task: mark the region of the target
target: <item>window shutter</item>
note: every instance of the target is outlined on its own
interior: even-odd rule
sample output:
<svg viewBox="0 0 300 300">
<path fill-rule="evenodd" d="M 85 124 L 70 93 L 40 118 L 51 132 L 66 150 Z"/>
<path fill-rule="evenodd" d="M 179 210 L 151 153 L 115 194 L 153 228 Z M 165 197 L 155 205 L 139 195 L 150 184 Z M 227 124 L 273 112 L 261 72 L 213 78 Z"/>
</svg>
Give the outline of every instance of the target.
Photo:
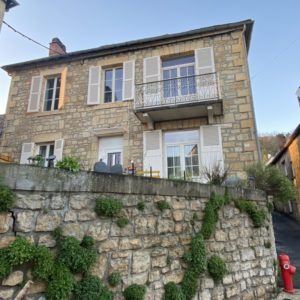
<svg viewBox="0 0 300 300">
<path fill-rule="evenodd" d="M 57 139 L 59 140 L 55 140 L 54 149 L 54 154 L 56 157 L 55 162 L 60 161 L 58 160 L 62 160 L 63 154 L 62 156 L 63 152 L 64 140 L 62 139 Z"/>
<path fill-rule="evenodd" d="M 34 76 L 32 77 L 30 93 L 29 99 L 27 112 L 38 112 L 39 110 L 40 99 L 42 82 L 42 76 Z"/>
<path fill-rule="evenodd" d="M 152 167 L 152 171 L 159 171 L 160 173 L 160 177 L 162 177 L 162 131 L 160 130 L 156 130 L 152 131 L 144 131 L 143 136 L 144 134 L 144 144 L 143 142 L 144 148 L 144 157 L 143 161 L 144 171 L 150 171 L 150 167 Z"/>
<path fill-rule="evenodd" d="M 154 56 L 156 57 L 149 57 L 144 59 L 144 68 L 143 66 L 144 71 L 143 75 L 144 79 L 144 83 L 149 83 L 145 85 L 144 86 L 144 106 L 148 106 L 159 105 L 161 100 L 160 95 L 159 84 L 155 81 L 160 81 L 161 69 L 161 61 L 159 56 Z M 155 82 L 152 85 L 151 82 Z"/>
<path fill-rule="evenodd" d="M 212 73 L 216 72 L 215 71 L 214 58 L 213 48 L 211 47 L 206 47 L 208 48 L 203 48 L 195 49 L 195 54 L 196 74 L 198 75 Z"/>
<path fill-rule="evenodd" d="M 22 146 L 21 156 L 20 160 L 20 164 L 27 164 L 29 163 L 28 158 L 33 156 L 34 148 L 34 143 L 23 143 Z"/>
<path fill-rule="evenodd" d="M 134 97 L 134 91 L 135 71 L 135 61 L 127 61 L 123 63 L 123 100 L 127 100 L 135 98 Z"/>
<path fill-rule="evenodd" d="M 221 130 L 220 126 L 201 126 L 200 129 L 200 136 L 201 146 L 200 144 L 201 152 L 201 166 L 200 171 L 204 172 L 208 171 L 212 171 L 216 167 L 221 167 L 221 171 L 224 165 L 223 158 L 222 141 L 221 134 Z"/>
<path fill-rule="evenodd" d="M 87 103 L 88 105 L 92 105 L 99 104 L 100 102 L 100 85 L 101 71 L 101 67 L 97 66 L 91 66 L 89 70 L 89 75 L 88 92 Z"/>
</svg>

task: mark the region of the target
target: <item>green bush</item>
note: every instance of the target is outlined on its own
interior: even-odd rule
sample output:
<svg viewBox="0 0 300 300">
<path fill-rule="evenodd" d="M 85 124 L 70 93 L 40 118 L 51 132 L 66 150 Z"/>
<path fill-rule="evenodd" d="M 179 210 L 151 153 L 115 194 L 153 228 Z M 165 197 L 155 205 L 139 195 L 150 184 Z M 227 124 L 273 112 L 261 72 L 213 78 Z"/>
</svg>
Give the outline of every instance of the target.
<svg viewBox="0 0 300 300">
<path fill-rule="evenodd" d="M 96 262 L 97 254 L 96 250 L 93 246 L 89 249 L 82 246 L 78 240 L 74 237 L 68 236 L 70 237 L 63 237 L 59 243 L 59 249 L 57 261 L 65 266 L 75 273 L 87 273 L 91 266 Z"/>
<path fill-rule="evenodd" d="M 238 199 L 234 201 L 236 207 L 242 212 L 247 213 L 252 220 L 255 227 L 260 227 L 264 224 L 266 217 L 266 212 L 261 208 L 260 208 L 254 203 L 248 200 L 240 199 L 238 201 Z"/>
<path fill-rule="evenodd" d="M 184 295 L 186 300 L 190 300 L 193 299 L 198 289 L 199 283 L 199 275 L 197 275 L 193 269 L 190 268 L 185 271 L 182 283 L 181 285 L 182 291 Z"/>
<path fill-rule="evenodd" d="M 113 274 L 109 275 L 108 280 L 108 282 L 110 286 L 115 287 L 119 285 L 122 281 L 122 279 L 120 273 L 114 272 L 116 273 L 111 273 Z"/>
<path fill-rule="evenodd" d="M 157 209 L 159 209 L 161 211 L 163 211 L 167 209 L 170 209 L 170 206 L 168 202 L 164 200 L 163 200 L 156 202 L 156 204 Z"/>
<path fill-rule="evenodd" d="M 123 228 L 129 224 L 129 220 L 126 218 L 119 218 L 116 222 L 116 224 L 119 226 L 117 227 Z"/>
<path fill-rule="evenodd" d="M 56 163 L 56 167 L 60 169 L 62 169 L 76 173 L 80 171 L 81 167 L 80 163 L 80 159 L 79 157 L 75 157 L 65 156 L 64 158 Z"/>
<path fill-rule="evenodd" d="M 208 271 L 210 275 L 216 283 L 220 282 L 223 278 L 227 271 L 225 261 L 220 257 L 216 255 L 213 255 L 208 261 Z"/>
<path fill-rule="evenodd" d="M 96 200 L 96 205 L 95 210 L 97 214 L 97 215 L 102 216 L 109 217 L 113 217 L 119 214 L 122 208 L 123 208 L 123 204 L 118 200 L 113 198 L 101 198 Z"/>
<path fill-rule="evenodd" d="M 137 205 L 138 210 L 143 211 L 145 208 L 145 203 L 143 202 L 139 202 Z"/>
<path fill-rule="evenodd" d="M 97 276 L 93 276 L 89 275 L 85 277 L 80 281 L 80 282 L 76 284 L 74 291 L 74 299 L 77 300 L 87 299 L 90 300 L 112 300 L 113 298 L 112 293 L 105 287 Z"/>
<path fill-rule="evenodd" d="M 292 183 L 277 167 L 273 166 L 269 166 L 267 167 L 260 163 L 257 163 L 247 167 L 246 171 L 248 176 L 253 178 L 255 183 L 255 187 L 259 189 L 264 190 L 268 195 L 273 195 L 275 200 L 284 202 L 290 200 L 294 199 L 296 195 L 295 189 Z"/>
<path fill-rule="evenodd" d="M 144 285 L 132 284 L 125 289 L 123 293 L 125 299 L 128 300 L 143 300 L 146 292 L 146 289 Z"/>
<path fill-rule="evenodd" d="M 15 195 L 8 186 L 4 185 L 5 184 L 0 183 L 0 213 L 3 212 L 8 212 L 13 206 L 15 202 Z"/>
<path fill-rule="evenodd" d="M 39 155 L 32 156 L 27 159 L 32 166 L 34 166 L 43 167 L 44 165 L 45 159 L 42 155 L 38 154 Z"/>
<path fill-rule="evenodd" d="M 7 254 L 7 258 L 9 263 L 12 267 L 21 265 L 29 261 L 33 258 L 34 252 L 34 246 L 28 241 L 23 237 L 16 237 L 15 241 L 10 245 L 9 245 L 7 249 L 8 253 Z"/>
<path fill-rule="evenodd" d="M 207 265 L 206 253 L 204 240 L 202 235 L 203 234 L 199 233 L 192 239 L 190 248 L 191 256 L 191 260 L 190 265 L 194 272 L 196 274 L 200 275 L 200 274 L 205 272 Z"/>
<path fill-rule="evenodd" d="M 84 236 L 80 245 L 84 248 L 90 250 L 94 250 L 95 248 L 95 243 L 94 239 L 90 236 Z"/>
<path fill-rule="evenodd" d="M 10 274 L 12 270 L 12 266 L 9 261 L 8 258 L 8 249 L 6 248 L 2 249 L 0 249 L 0 279 L 2 279 L 6 277 Z"/>
<path fill-rule="evenodd" d="M 205 240 L 209 239 L 214 231 L 215 231 L 215 227 L 218 220 L 218 212 L 220 208 L 224 205 L 225 201 L 224 197 L 223 197 L 219 195 L 215 195 L 213 192 L 205 208 L 204 212 L 204 216 L 202 225 L 201 232 Z"/>
<path fill-rule="evenodd" d="M 48 281 L 53 271 L 54 261 L 54 260 L 53 256 L 50 250 L 44 246 L 38 246 L 34 249 L 33 260 L 33 265 L 32 272 L 33 278 L 42 281 Z"/>
<path fill-rule="evenodd" d="M 65 300 L 69 299 L 74 286 L 74 278 L 69 269 L 59 263 L 58 263 L 54 265 L 52 274 L 49 280 L 46 290 L 46 299 L 49 300 Z"/>
<path fill-rule="evenodd" d="M 166 300 L 185 300 L 185 297 L 180 287 L 178 286 L 173 282 L 170 282 L 166 284 L 164 288 L 165 292 L 163 298 L 161 299 Z"/>
</svg>

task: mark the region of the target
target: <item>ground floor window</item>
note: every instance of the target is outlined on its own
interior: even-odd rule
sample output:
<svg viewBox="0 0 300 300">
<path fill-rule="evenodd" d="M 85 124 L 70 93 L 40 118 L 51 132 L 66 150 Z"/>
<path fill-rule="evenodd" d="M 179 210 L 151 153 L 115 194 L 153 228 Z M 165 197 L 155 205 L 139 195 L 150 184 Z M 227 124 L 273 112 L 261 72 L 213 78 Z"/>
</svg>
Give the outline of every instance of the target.
<svg viewBox="0 0 300 300">
<path fill-rule="evenodd" d="M 49 166 L 48 165 L 48 163 L 47 158 L 48 158 L 53 155 L 54 155 L 54 143 L 50 143 L 46 144 L 38 145 L 38 153 L 43 159 L 44 160 L 40 163 L 45 167 Z"/>
<path fill-rule="evenodd" d="M 191 130 L 189 131 L 165 132 L 164 137 L 165 151 L 167 175 L 168 178 L 178 178 L 197 179 L 200 175 L 200 167 L 199 160 L 200 162 L 199 151 L 199 130 Z"/>
<path fill-rule="evenodd" d="M 110 167 L 114 166 L 115 165 L 123 165 L 123 137 L 117 136 L 115 137 L 104 137 L 99 139 L 99 161 L 101 158 L 104 163 L 105 163 Z"/>
</svg>

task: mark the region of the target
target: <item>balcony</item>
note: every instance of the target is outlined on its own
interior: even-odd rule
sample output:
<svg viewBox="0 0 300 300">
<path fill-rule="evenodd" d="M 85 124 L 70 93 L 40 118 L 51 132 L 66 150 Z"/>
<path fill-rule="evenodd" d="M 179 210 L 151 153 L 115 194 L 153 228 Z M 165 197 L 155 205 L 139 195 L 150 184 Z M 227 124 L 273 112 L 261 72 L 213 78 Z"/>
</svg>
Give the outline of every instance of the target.
<svg viewBox="0 0 300 300">
<path fill-rule="evenodd" d="M 219 94 L 218 78 L 216 73 L 209 73 L 211 74 L 196 75 L 171 79 L 136 85 L 135 108 L 135 112 L 138 118 L 144 123 L 194 118 L 201 117 L 207 117 L 211 120 L 212 116 L 217 115 L 221 115 L 223 111 L 222 105 L 222 101 Z"/>
</svg>

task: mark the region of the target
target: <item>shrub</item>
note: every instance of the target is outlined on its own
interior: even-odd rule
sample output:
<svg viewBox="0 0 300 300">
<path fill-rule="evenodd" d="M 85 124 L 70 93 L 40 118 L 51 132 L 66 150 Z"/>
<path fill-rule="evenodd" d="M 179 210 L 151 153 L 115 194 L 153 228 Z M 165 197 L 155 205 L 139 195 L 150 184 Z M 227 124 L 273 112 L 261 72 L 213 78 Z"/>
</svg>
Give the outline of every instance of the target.
<svg viewBox="0 0 300 300">
<path fill-rule="evenodd" d="M 208 271 L 210 275 L 216 283 L 220 282 L 223 278 L 227 271 L 225 262 L 224 261 L 222 258 L 216 255 L 213 255 L 208 261 Z"/>
<path fill-rule="evenodd" d="M 105 287 L 97 276 L 94 276 L 90 275 L 85 277 L 80 281 L 80 282 L 76 284 L 74 291 L 74 299 L 77 300 L 87 299 L 90 300 L 112 300 L 113 298 L 112 293 Z"/>
<path fill-rule="evenodd" d="M 178 287 L 174 282 L 170 282 L 166 284 L 164 288 L 165 289 L 165 293 L 163 297 L 163 300 L 185 300 L 185 296 L 184 296 L 182 291 L 180 287 Z"/>
<path fill-rule="evenodd" d="M 126 218 L 119 218 L 116 222 L 116 225 L 117 223 L 118 227 L 123 228 L 127 225 L 129 224 L 129 220 Z"/>
<path fill-rule="evenodd" d="M 20 265 L 29 261 L 33 258 L 34 250 L 34 248 L 32 244 L 23 237 L 16 237 L 15 241 L 10 245 L 8 246 L 7 251 L 7 258 L 9 262 L 12 267 Z"/>
<path fill-rule="evenodd" d="M 5 249 L 0 249 L 0 279 L 7 277 L 11 272 L 12 271 L 12 267 L 8 259 L 8 253 L 7 248 L 3 248 Z"/>
<path fill-rule="evenodd" d="M 192 300 L 195 295 L 198 289 L 199 281 L 199 277 L 192 269 L 188 269 L 184 274 L 184 275 L 181 287 L 186 300 Z"/>
<path fill-rule="evenodd" d="M 7 212 L 13 207 L 15 200 L 15 195 L 8 186 L 4 185 L 5 184 L 0 183 L 0 213 L 3 212 Z"/>
<path fill-rule="evenodd" d="M 139 202 L 137 205 L 138 210 L 143 211 L 145 208 L 145 203 L 143 202 Z"/>
<path fill-rule="evenodd" d="M 64 266 L 58 263 L 54 265 L 52 274 L 49 280 L 46 290 L 46 299 L 53 300 L 65 300 L 69 299 L 69 298 L 74 286 L 74 280 L 73 276 L 68 269 Z"/>
<path fill-rule="evenodd" d="M 248 177 L 252 177 L 254 180 L 256 188 L 263 190 L 268 194 L 273 195 L 275 200 L 284 202 L 289 200 L 294 199 L 296 194 L 295 189 L 292 183 L 277 167 L 273 166 L 267 167 L 260 163 L 249 166 L 246 170 Z"/>
<path fill-rule="evenodd" d="M 204 166 L 201 171 L 208 184 L 216 185 L 221 186 L 226 180 L 228 176 L 228 169 L 224 169 L 224 168 L 221 163 L 217 163 L 212 166 Z"/>
<path fill-rule="evenodd" d="M 163 200 L 156 202 L 156 205 L 157 209 L 158 209 L 163 212 L 164 210 L 169 209 L 170 209 L 170 206 L 168 202 L 164 200 Z"/>
<path fill-rule="evenodd" d="M 39 154 L 38 155 L 32 156 L 28 158 L 29 163 L 34 166 L 44 167 L 42 166 L 44 166 L 44 162 L 45 160 L 43 156 Z"/>
<path fill-rule="evenodd" d="M 90 249 L 81 246 L 80 242 L 75 238 L 70 236 L 68 237 L 64 237 L 59 243 L 58 262 L 69 268 L 72 272 L 77 273 L 81 272 L 85 274 L 96 261 L 96 251 L 94 247 Z"/>
<path fill-rule="evenodd" d="M 112 273 L 108 278 L 108 282 L 110 286 L 115 287 L 121 283 L 122 279 L 120 273 L 114 272 L 116 273 Z"/>
<path fill-rule="evenodd" d="M 75 157 L 65 156 L 64 158 L 56 163 L 56 167 L 60 169 L 63 169 L 75 173 L 79 172 L 81 167 L 80 163 L 80 159 L 79 157 Z"/>
<path fill-rule="evenodd" d="M 119 200 L 112 198 L 101 198 L 96 200 L 96 205 L 95 210 L 97 214 L 97 215 L 101 216 L 112 217 L 116 216 L 121 210 L 123 206 L 123 205 Z"/>
<path fill-rule="evenodd" d="M 205 272 L 207 265 L 206 253 L 204 240 L 202 235 L 203 234 L 199 233 L 192 239 L 191 244 L 191 251 L 190 249 L 191 255 L 191 260 L 190 265 L 193 270 L 195 274 L 199 275 L 204 272 Z"/>
<path fill-rule="evenodd" d="M 144 285 L 132 284 L 125 289 L 123 293 L 125 299 L 128 300 L 143 300 L 146 292 L 146 289 Z"/>
<path fill-rule="evenodd" d="M 48 281 L 48 280 L 52 273 L 53 272 L 54 260 L 53 256 L 50 250 L 44 246 L 37 246 L 34 250 L 33 261 L 33 265 L 32 272 L 33 278 L 42 281 Z"/>
<path fill-rule="evenodd" d="M 80 245 L 84 248 L 88 249 L 89 250 L 93 250 L 95 247 L 95 243 L 94 239 L 90 236 L 84 236 Z"/>
<path fill-rule="evenodd" d="M 248 200 L 240 199 L 234 201 L 236 207 L 242 212 L 247 213 L 252 220 L 255 227 L 260 227 L 263 225 L 266 218 L 266 213 L 262 208 L 258 208 L 258 206 L 254 203 Z"/>
</svg>

